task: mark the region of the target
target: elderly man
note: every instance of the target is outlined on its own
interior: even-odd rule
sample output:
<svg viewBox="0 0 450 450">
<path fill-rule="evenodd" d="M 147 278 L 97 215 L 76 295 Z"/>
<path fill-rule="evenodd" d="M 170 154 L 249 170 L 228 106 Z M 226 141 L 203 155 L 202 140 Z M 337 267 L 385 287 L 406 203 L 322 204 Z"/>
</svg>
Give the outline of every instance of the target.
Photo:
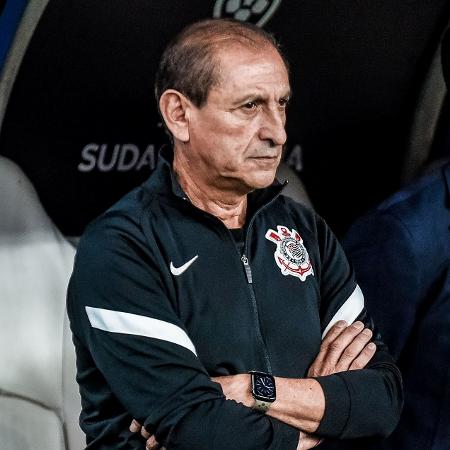
<svg viewBox="0 0 450 450">
<path fill-rule="evenodd" d="M 274 178 L 286 138 L 285 123 L 290 91 L 287 65 L 272 37 L 256 27 L 229 20 L 209 20 L 196 23 L 183 30 L 164 52 L 155 84 L 160 113 L 173 139 L 173 149 L 162 149 L 157 168 L 147 182 L 127 195 L 88 227 L 80 242 L 68 293 L 68 310 L 77 352 L 78 380 L 83 401 L 80 423 L 87 436 L 88 449 L 145 448 L 145 439 L 128 429 L 133 417 L 152 435 L 147 445 L 153 447 L 156 441 L 168 449 L 306 449 L 317 445 L 324 438 L 346 438 L 389 434 L 397 424 L 402 402 L 400 374 L 376 332 L 365 309 L 363 297 L 341 247 L 322 219 L 310 210 L 281 195 L 283 187 Z"/>
</svg>

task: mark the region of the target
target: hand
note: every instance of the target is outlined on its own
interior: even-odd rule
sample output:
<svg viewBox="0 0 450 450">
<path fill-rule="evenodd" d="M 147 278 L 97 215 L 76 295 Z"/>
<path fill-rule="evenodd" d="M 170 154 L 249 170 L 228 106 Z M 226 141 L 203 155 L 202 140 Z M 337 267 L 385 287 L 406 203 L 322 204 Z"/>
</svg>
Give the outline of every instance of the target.
<svg viewBox="0 0 450 450">
<path fill-rule="evenodd" d="M 129 430 L 134 433 L 136 433 L 140 432 L 141 436 L 145 439 L 146 439 L 146 449 L 149 450 L 165 450 L 165 448 L 160 446 L 153 434 L 151 436 L 146 430 L 139 422 L 134 419 L 133 419 L 130 425 Z"/>
<path fill-rule="evenodd" d="M 301 431 L 300 434 L 299 442 L 296 450 L 307 450 L 316 447 L 322 443 L 323 441 L 324 440 L 312 434 L 304 433 L 306 432 Z"/>
<path fill-rule="evenodd" d="M 369 342 L 372 336 L 372 331 L 364 326 L 362 322 L 358 321 L 347 327 L 346 321 L 339 321 L 329 330 L 322 342 L 319 353 L 308 371 L 308 377 L 315 377 L 327 375 L 339 372 L 351 370 L 356 370 L 364 368 L 376 352 L 376 345 Z"/>
<path fill-rule="evenodd" d="M 244 406 L 251 407 L 253 406 L 254 401 L 253 397 L 251 393 L 251 376 L 248 374 L 238 374 L 234 375 L 215 377 L 211 377 L 212 381 L 220 384 L 222 388 L 223 392 L 225 396 L 228 400 L 234 400 L 239 403 L 242 403 Z"/>
<path fill-rule="evenodd" d="M 337 372 L 360 369 L 364 368 L 373 356 L 376 350 L 375 344 L 369 342 L 372 336 L 371 329 L 364 329 L 363 322 L 356 322 L 348 327 L 345 321 L 339 321 L 330 329 L 322 342 L 319 353 L 308 371 L 308 377 L 314 377 L 333 374 Z M 226 398 L 241 403 L 245 406 L 252 407 L 254 400 L 251 394 L 251 378 L 249 374 L 239 374 L 227 376 L 212 377 L 212 381 L 220 384 Z M 134 419 L 130 426 L 130 431 L 139 432 L 146 440 L 146 449 L 155 450 L 160 448 L 154 436 L 150 434 Z M 312 434 L 301 432 L 297 450 L 307 450 L 317 446 L 324 440 Z"/>
</svg>

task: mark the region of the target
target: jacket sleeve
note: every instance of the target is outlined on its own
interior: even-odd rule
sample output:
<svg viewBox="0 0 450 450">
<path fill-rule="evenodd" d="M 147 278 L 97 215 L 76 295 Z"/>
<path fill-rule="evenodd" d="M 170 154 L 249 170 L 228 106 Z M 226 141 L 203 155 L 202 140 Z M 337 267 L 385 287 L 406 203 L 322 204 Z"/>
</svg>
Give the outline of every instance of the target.
<svg viewBox="0 0 450 450">
<path fill-rule="evenodd" d="M 401 375 L 395 363 L 372 320 L 364 304 L 364 295 L 355 280 L 353 271 L 340 244 L 324 222 L 319 223 L 319 241 L 321 260 L 320 276 L 321 302 L 320 312 L 323 337 L 333 324 L 342 319 L 350 323 L 360 320 L 374 332 L 372 340 L 377 346 L 375 355 L 364 369 L 343 372 L 317 378 L 323 389 L 326 403 L 324 416 L 317 431 L 320 435 L 336 438 L 354 438 L 368 436 L 388 436 L 398 423 L 403 403 L 403 396 Z"/>
<path fill-rule="evenodd" d="M 170 286 L 160 268 L 163 262 L 158 254 L 156 242 L 149 243 L 137 229 L 130 231 L 136 225 L 120 223 L 106 227 L 97 226 L 86 233 L 79 244 L 68 294 L 68 310 L 77 350 L 77 359 L 85 352 L 93 364 L 81 373 L 79 364 L 77 375 L 82 393 L 89 389 L 88 384 L 97 376 L 102 382 L 94 386 L 89 399 L 84 399 L 84 406 L 88 411 L 93 398 L 105 389 L 105 382 L 115 405 L 93 405 L 92 412 L 83 424 L 88 434 L 91 426 L 95 434 L 108 434 L 108 419 L 101 413 L 125 415 L 126 428 L 134 417 L 169 450 L 176 449 L 295 449 L 299 438 L 298 430 L 225 398 L 219 384 L 214 383 L 196 355 L 195 346 L 178 316 Z M 119 448 L 117 442 L 107 448 Z"/>
<path fill-rule="evenodd" d="M 399 357 L 412 331 L 418 311 L 422 307 L 421 303 L 430 288 L 430 280 L 434 280 L 434 275 L 427 272 L 430 252 L 422 248 L 422 242 L 418 241 L 399 219 L 387 212 L 381 213 L 377 212 L 358 221 L 350 228 L 343 241 L 343 245 L 355 270 L 359 283 L 364 291 L 366 302 L 386 341 L 395 359 Z M 430 264 L 431 268 L 436 269 L 436 264 Z M 426 242 L 425 247 L 430 248 L 430 243 Z"/>
</svg>

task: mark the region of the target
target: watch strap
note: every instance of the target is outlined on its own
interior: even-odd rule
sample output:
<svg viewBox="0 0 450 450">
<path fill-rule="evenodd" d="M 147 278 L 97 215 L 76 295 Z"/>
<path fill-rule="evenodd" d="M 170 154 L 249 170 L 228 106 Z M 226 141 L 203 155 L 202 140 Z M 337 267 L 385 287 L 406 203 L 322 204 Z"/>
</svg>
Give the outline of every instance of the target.
<svg viewBox="0 0 450 450">
<path fill-rule="evenodd" d="M 273 402 L 266 402 L 261 400 L 255 399 L 254 398 L 254 403 L 252 407 L 252 409 L 253 409 L 260 412 L 265 413 L 268 411 L 272 403 Z"/>
</svg>

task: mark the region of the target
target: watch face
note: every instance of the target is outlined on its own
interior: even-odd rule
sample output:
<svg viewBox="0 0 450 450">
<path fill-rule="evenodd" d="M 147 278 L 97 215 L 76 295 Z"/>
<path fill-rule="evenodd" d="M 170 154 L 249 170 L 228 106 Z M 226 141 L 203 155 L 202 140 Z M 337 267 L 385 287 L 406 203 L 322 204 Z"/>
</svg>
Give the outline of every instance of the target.
<svg viewBox="0 0 450 450">
<path fill-rule="evenodd" d="M 253 383 L 253 393 L 255 397 L 261 400 L 271 401 L 275 400 L 276 395 L 275 388 L 274 378 L 270 375 L 264 374 L 254 374 Z"/>
</svg>

